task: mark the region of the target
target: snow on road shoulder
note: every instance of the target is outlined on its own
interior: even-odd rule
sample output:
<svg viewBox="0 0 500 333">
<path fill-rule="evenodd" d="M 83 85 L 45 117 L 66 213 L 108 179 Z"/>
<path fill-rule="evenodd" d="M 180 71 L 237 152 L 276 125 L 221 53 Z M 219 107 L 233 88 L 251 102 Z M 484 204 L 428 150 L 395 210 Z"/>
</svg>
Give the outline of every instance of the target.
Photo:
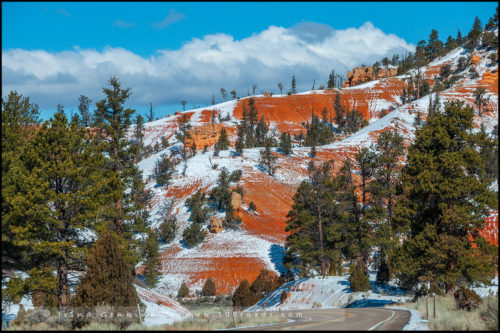
<svg viewBox="0 0 500 333">
<path fill-rule="evenodd" d="M 416 331 L 429 330 L 428 324 L 428 321 L 421 317 L 420 312 L 417 310 L 411 309 L 401 306 L 389 306 L 385 308 L 392 309 L 406 310 L 409 311 L 411 315 L 410 316 L 409 322 L 404 326 L 403 330 L 406 331 Z"/>
</svg>

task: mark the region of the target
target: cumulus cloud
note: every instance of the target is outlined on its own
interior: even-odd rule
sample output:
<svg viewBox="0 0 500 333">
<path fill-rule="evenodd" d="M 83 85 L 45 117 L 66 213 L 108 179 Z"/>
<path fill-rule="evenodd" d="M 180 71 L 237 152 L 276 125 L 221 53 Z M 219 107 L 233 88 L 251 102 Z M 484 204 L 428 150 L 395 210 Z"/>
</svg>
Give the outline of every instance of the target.
<svg viewBox="0 0 500 333">
<path fill-rule="evenodd" d="M 108 47 L 103 50 L 77 49 L 60 52 L 16 49 L 2 50 L 2 90 L 6 93 L 13 89 L 29 97 L 43 108 L 53 108 L 60 103 L 66 106 L 76 106 L 79 94 L 85 94 L 95 101 L 103 98 L 102 87 L 106 85 L 110 76 L 118 75 L 124 87 L 131 87 L 133 93 L 130 101 L 133 105 L 162 104 L 177 104 L 182 100 L 201 105 L 208 105 L 214 92 L 218 102 L 221 98 L 218 93 L 222 87 L 229 91 L 235 89 L 239 96 L 246 96 L 254 83 L 258 85 L 258 91 L 278 91 L 277 83 L 282 82 L 286 92 L 289 88 L 292 74 L 296 75 L 298 91 L 309 90 L 316 79 L 316 87 L 326 82 L 331 69 L 343 74 L 354 66 L 373 63 L 381 58 L 414 50 L 414 46 L 393 34 L 386 34 L 368 21 L 360 27 L 343 30 L 335 30 L 328 26 L 309 22 L 300 24 L 291 28 L 272 26 L 261 32 L 240 40 L 235 40 L 232 36 L 225 34 L 206 35 L 201 39 L 194 38 L 176 50 L 159 50 L 155 55 L 145 58 L 125 49 Z"/>
<path fill-rule="evenodd" d="M 119 19 L 114 22 L 113 26 L 123 28 L 130 28 L 135 26 L 136 25 L 132 22 L 127 22 L 123 20 Z"/>
<path fill-rule="evenodd" d="M 154 23 L 154 27 L 158 29 L 162 29 L 174 23 L 178 22 L 186 17 L 184 13 L 178 12 L 172 9 L 170 9 L 168 14 L 162 21 Z"/>
</svg>

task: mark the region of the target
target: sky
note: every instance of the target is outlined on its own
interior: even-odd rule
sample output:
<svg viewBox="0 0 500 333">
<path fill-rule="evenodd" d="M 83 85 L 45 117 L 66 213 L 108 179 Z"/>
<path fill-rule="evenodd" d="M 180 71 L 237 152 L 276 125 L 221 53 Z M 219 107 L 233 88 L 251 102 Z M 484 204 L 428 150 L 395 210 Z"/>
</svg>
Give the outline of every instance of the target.
<svg viewBox="0 0 500 333">
<path fill-rule="evenodd" d="M 476 15 L 485 24 L 494 13 L 497 2 L 250 2 L 220 3 L 172 2 L 2 2 L 2 98 L 15 89 L 41 107 L 43 118 L 48 118 L 56 109 L 57 104 L 62 104 L 68 113 L 76 112 L 79 95 L 85 95 L 95 102 L 103 98 L 102 89 L 112 75 L 118 76 L 123 87 L 130 87 L 133 93 L 127 104 L 143 114 L 152 102 L 156 114 L 160 116 L 182 109 L 181 100 L 187 101 L 186 109 L 210 105 L 214 95 L 216 103 L 223 101 L 220 91 L 221 86 L 229 92 L 234 89 L 240 97 L 247 96 L 253 84 L 257 85 L 256 95 L 268 91 L 279 94 L 278 81 L 288 90 L 292 75 L 297 78 L 297 91 L 305 91 L 326 83 L 331 70 L 344 75 L 350 68 L 364 64 L 372 64 L 386 56 L 411 52 L 419 40 L 428 38 L 431 29 L 436 29 L 444 42 L 449 35 L 455 36 L 458 28 L 464 35 L 469 31 Z"/>
</svg>

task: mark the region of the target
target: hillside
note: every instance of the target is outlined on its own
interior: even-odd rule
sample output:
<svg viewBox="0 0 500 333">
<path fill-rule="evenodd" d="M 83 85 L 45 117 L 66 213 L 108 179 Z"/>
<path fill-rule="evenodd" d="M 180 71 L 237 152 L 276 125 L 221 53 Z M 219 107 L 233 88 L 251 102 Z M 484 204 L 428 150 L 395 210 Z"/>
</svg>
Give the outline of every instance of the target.
<svg viewBox="0 0 500 333">
<path fill-rule="evenodd" d="M 144 144 L 151 146 L 165 138 L 172 145 L 138 162 L 148 189 L 155 194 L 150 207 L 152 227 L 157 228 L 162 221 L 157 217 L 161 203 L 170 198 L 175 198 L 175 212 L 179 229 L 173 242 L 161 245 L 161 277 L 155 291 L 164 295 L 175 295 L 182 281 L 186 281 L 191 291 L 200 289 L 208 276 L 214 279 L 219 293 L 230 293 L 244 278 L 253 281 L 263 267 L 278 272 L 282 271 L 283 245 L 287 234 L 284 230 L 287 213 L 291 206 L 293 193 L 306 175 L 307 164 L 311 160 L 309 147 L 295 147 L 291 156 L 284 156 L 274 147 L 275 154 L 279 155 L 277 173 L 272 177 L 262 170 L 258 162 L 260 148 L 244 149 L 243 158 L 234 153 L 232 149 L 220 152 L 219 156 L 213 156 L 213 151 L 202 152 L 203 145 L 213 143 L 215 134 L 207 130 L 194 138 L 198 151 L 196 155 L 187 159 L 185 171 L 183 162 L 176 166 L 176 173 L 168 187 L 159 187 L 150 178 L 156 160 L 164 153 L 175 154 L 179 147 L 174 135 L 177 128 L 177 121 L 182 114 L 187 114 L 192 128 L 207 129 L 213 112 L 222 116 L 221 125 L 227 129 L 233 148 L 236 137 L 236 124 L 242 117 L 243 104 L 248 102 L 248 97 L 219 104 L 210 107 L 190 110 L 145 124 Z M 407 75 L 385 78 L 348 88 L 309 91 L 294 95 L 254 96 L 259 116 L 264 115 L 270 127 L 278 132 L 287 131 L 294 135 L 303 130 L 302 122 L 310 120 L 312 112 L 320 116 L 324 107 L 331 113 L 336 93 L 340 94 L 342 103 L 350 108 L 359 110 L 370 124 L 356 133 L 328 145 L 317 147 L 316 161 L 335 160 L 335 172 L 346 158 L 351 158 L 360 148 L 370 146 L 382 132 L 393 129 L 404 135 L 406 146 L 413 142 L 415 130 L 414 121 L 417 111 L 425 121 L 430 94 L 403 106 L 400 99 Z M 209 234 L 199 246 L 189 249 L 181 242 L 183 230 L 190 224 L 186 199 L 201 189 L 208 192 L 213 187 L 222 166 L 231 171 L 242 170 L 243 174 L 238 184 L 244 188 L 243 206 L 238 214 L 243 222 L 240 230 L 225 230 L 216 234 Z M 476 114 L 474 122 L 476 128 L 483 124 L 489 133 L 498 121 L 498 65 L 489 65 L 488 52 L 476 50 L 475 67 L 480 77 L 471 78 L 467 67 L 462 73 L 464 77 L 448 89 L 440 93 L 441 101 L 460 100 L 474 106 L 473 91 L 478 87 L 485 87 L 490 98 L 486 112 L 480 117 Z M 459 48 L 423 67 L 424 76 L 432 86 L 434 76 L 439 75 L 440 68 L 446 64 L 456 65 L 460 56 L 466 55 L 464 49 Z M 483 232 L 489 241 L 498 245 L 498 213 L 493 211 Z M 257 205 L 257 215 L 248 211 L 248 204 L 252 201 Z M 384 110 L 390 112 L 380 119 L 380 114 Z M 137 271 L 141 273 L 142 269 L 138 264 Z M 211 167 L 217 163 L 217 170 Z"/>
</svg>

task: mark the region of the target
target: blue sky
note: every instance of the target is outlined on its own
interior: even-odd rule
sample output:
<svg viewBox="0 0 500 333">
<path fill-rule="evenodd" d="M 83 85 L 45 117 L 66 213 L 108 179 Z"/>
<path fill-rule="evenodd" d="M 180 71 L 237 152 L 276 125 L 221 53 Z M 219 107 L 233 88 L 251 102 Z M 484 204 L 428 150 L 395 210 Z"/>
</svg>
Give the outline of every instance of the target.
<svg viewBox="0 0 500 333">
<path fill-rule="evenodd" d="M 168 113 L 179 107 L 179 100 L 188 100 L 188 107 L 209 105 L 214 93 L 217 102 L 222 101 L 219 88 L 236 89 L 239 96 L 246 96 L 253 82 L 259 86 L 258 92 L 266 90 L 277 92 L 277 82 L 282 81 L 286 87 L 293 72 L 297 77 L 299 90 L 310 90 L 313 80 L 319 83 L 326 81 L 329 71 L 334 67 L 339 73 L 362 63 L 370 64 L 386 55 L 411 51 L 419 39 L 427 39 L 431 29 L 437 29 L 442 40 L 456 35 L 457 27 L 465 34 L 470 30 L 475 16 L 479 17 L 484 24 L 494 13 L 497 2 L 385 2 L 366 3 L 318 2 L 279 2 L 195 3 L 154 2 L 146 3 L 126 2 L 98 3 L 58 2 L 34 3 L 2 2 L 2 91 L 15 89 L 28 96 L 46 110 L 53 110 L 58 103 L 65 105 L 67 110 L 75 108 L 79 94 L 84 94 L 96 100 L 102 98 L 101 90 L 110 74 L 116 73 L 125 85 L 131 87 L 134 92 L 131 103 L 141 111 L 151 101 L 160 108 L 159 113 Z"/>
</svg>

